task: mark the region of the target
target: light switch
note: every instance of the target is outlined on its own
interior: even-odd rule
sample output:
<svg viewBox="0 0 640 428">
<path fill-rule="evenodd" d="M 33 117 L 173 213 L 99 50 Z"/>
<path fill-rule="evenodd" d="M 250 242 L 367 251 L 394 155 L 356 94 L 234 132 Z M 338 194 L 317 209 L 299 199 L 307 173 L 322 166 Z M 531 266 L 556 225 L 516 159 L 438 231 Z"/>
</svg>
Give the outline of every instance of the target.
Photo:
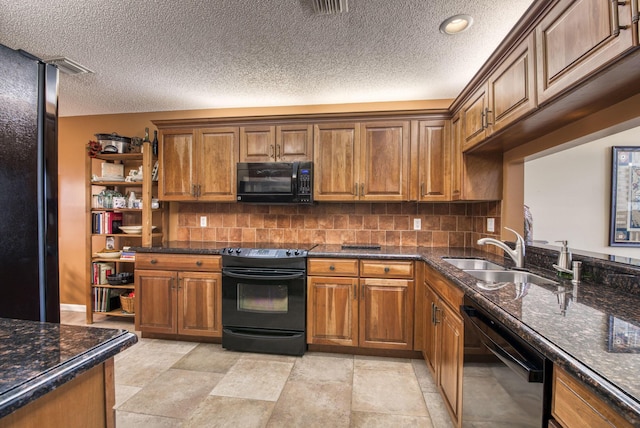
<svg viewBox="0 0 640 428">
<path fill-rule="evenodd" d="M 413 229 L 416 230 L 421 230 L 421 219 L 419 218 L 415 218 L 413 221 Z"/>
<path fill-rule="evenodd" d="M 207 225 L 207 216 L 201 216 L 200 219 L 200 226 L 202 227 L 206 227 Z"/>
<path fill-rule="evenodd" d="M 495 219 L 493 218 L 487 218 L 487 231 L 490 232 L 495 232 Z"/>
</svg>

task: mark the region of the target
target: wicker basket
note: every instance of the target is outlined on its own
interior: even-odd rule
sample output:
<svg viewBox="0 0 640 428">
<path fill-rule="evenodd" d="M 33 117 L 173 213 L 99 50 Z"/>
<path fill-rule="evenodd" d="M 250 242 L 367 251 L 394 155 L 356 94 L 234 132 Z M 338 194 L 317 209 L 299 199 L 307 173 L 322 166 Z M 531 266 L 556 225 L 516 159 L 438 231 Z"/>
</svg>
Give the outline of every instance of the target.
<svg viewBox="0 0 640 428">
<path fill-rule="evenodd" d="M 127 313 L 131 313 L 131 314 L 135 313 L 134 301 L 134 297 L 129 297 L 124 295 L 120 295 L 120 301 L 122 310 Z"/>
</svg>

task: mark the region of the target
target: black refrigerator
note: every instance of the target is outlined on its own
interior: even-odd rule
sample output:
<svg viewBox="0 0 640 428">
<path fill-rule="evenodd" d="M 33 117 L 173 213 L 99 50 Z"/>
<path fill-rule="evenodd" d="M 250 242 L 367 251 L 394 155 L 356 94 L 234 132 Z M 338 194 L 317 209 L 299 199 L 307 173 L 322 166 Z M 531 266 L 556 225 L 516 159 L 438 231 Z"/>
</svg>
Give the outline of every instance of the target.
<svg viewBox="0 0 640 428">
<path fill-rule="evenodd" d="M 0 45 L 0 317 L 53 322 L 60 321 L 58 258 L 58 187 L 57 172 L 58 156 L 57 151 L 58 69 L 25 52 Z"/>
</svg>

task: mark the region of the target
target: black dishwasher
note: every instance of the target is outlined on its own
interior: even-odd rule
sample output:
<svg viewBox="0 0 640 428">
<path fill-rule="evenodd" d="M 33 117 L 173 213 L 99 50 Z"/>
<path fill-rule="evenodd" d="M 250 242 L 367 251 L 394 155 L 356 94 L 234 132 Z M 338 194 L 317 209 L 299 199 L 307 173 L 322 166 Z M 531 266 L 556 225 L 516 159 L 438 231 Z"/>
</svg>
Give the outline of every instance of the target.
<svg viewBox="0 0 640 428">
<path fill-rule="evenodd" d="M 465 322 L 465 343 L 468 335 L 477 337 L 482 352 L 471 353 L 465 348 L 463 372 L 463 390 L 462 413 L 463 426 L 480 426 L 528 427 L 537 428 L 546 427 L 549 419 L 552 363 L 518 336 L 479 306 L 466 295 L 461 309 Z"/>
</svg>

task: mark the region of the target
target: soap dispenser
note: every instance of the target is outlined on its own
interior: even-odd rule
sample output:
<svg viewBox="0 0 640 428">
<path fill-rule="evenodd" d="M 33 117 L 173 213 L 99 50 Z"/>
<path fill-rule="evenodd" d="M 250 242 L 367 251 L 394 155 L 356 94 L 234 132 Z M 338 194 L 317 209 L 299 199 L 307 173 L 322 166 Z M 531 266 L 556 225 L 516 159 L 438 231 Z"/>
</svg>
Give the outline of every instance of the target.
<svg viewBox="0 0 640 428">
<path fill-rule="evenodd" d="M 568 248 L 568 240 L 563 240 L 561 241 L 555 241 L 561 243 L 562 247 L 560 251 L 558 259 L 557 266 L 565 270 L 570 270 L 572 262 L 572 257 L 571 253 Z"/>
</svg>

